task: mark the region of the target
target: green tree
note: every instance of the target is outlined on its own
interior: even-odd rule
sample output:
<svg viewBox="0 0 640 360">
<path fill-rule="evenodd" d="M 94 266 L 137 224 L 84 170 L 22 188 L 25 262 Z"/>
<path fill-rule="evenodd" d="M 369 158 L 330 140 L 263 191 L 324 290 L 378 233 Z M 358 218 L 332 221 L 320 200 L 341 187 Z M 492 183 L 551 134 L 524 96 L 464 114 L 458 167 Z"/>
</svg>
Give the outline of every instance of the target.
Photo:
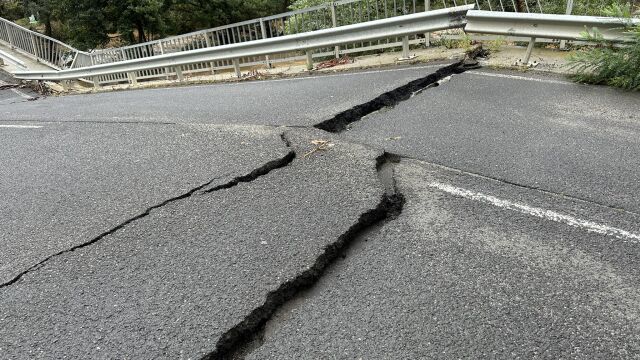
<svg viewBox="0 0 640 360">
<path fill-rule="evenodd" d="M 89 50 L 106 44 L 109 39 L 108 35 L 110 22 L 108 15 L 104 10 L 107 5 L 108 0 L 65 0 L 64 5 L 64 13 L 67 14 L 64 21 L 68 24 L 67 41 L 72 45 L 82 50 Z"/>
<path fill-rule="evenodd" d="M 25 13 L 24 2 L 17 0 L 0 0 L 0 17 L 13 21 L 17 20 L 24 17 Z"/>
<path fill-rule="evenodd" d="M 104 10 L 107 15 L 110 19 L 114 30 L 118 31 L 124 38 L 130 42 L 146 42 L 150 34 L 162 34 L 164 22 L 163 14 L 164 0 L 113 0 L 108 1 Z"/>
</svg>

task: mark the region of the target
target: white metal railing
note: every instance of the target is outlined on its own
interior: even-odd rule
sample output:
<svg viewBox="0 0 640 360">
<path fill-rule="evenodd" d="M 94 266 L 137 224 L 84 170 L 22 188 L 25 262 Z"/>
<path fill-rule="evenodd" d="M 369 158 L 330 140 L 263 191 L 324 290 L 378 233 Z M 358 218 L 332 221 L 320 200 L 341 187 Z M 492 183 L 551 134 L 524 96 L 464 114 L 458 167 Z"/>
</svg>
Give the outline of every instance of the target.
<svg viewBox="0 0 640 360">
<path fill-rule="evenodd" d="M 0 18 L 0 42 L 4 43 L 11 48 L 37 61 L 56 69 L 66 69 L 70 68 L 90 65 L 90 60 L 89 55 L 57 40 L 36 32 L 29 30 L 3 18 Z"/>
<path fill-rule="evenodd" d="M 94 65 L 89 67 L 56 71 L 18 72 L 14 74 L 17 78 L 35 80 L 64 80 L 84 78 L 93 79 L 97 77 L 126 74 L 133 82 L 137 81 L 138 74 L 159 69 L 176 68 L 197 64 L 228 61 L 233 63 L 235 68 L 239 70 L 239 59 L 257 57 L 268 55 L 306 51 L 309 59 L 311 58 L 311 50 L 333 48 L 340 45 L 372 41 L 380 39 L 397 38 L 428 32 L 463 27 L 465 23 L 464 17 L 468 10 L 474 9 L 474 5 L 462 6 L 371 21 L 363 23 L 257 40 L 185 51 L 111 63 Z"/>
<path fill-rule="evenodd" d="M 451 7 L 464 4 L 475 4 L 479 8 L 495 11 L 517 11 L 517 0 L 511 0 L 339 0 L 312 7 L 247 21 L 194 32 L 149 42 L 111 49 L 97 50 L 91 54 L 93 64 L 102 64 L 224 45 L 277 37 L 354 24 L 414 13 Z M 137 79 L 165 78 L 185 74 L 204 73 L 233 68 L 234 64 L 229 61 L 216 61 L 208 63 L 193 64 L 176 69 L 156 69 L 136 74 Z M 333 48 L 322 49 L 312 54 L 314 58 L 341 55 L 403 46 L 401 38 L 386 39 L 348 44 Z M 265 58 L 255 56 L 238 59 L 240 66 L 269 65 L 275 62 L 303 60 L 305 55 L 294 52 Z M 524 0 L 520 2 L 523 11 L 542 11 L 542 0 Z M 125 82 L 130 81 L 130 77 L 120 74 L 102 77 L 97 80 L 102 84 Z M 414 36 L 409 39 L 410 44 L 425 43 L 429 40 L 422 36 Z"/>
<path fill-rule="evenodd" d="M 542 12 L 542 0 L 339 0 L 303 9 L 167 38 L 123 47 L 98 50 L 88 53 L 77 50 L 63 43 L 4 20 L 4 28 L 10 27 L 12 33 L 19 34 L 19 45 L 10 44 L 33 58 L 57 69 L 77 68 L 142 58 L 276 37 L 354 24 L 397 16 L 451 7 L 463 4 L 476 4 L 476 8 L 494 11 L 518 11 L 518 3 L 521 11 Z M 156 69 L 135 74 L 137 79 L 156 79 L 187 74 L 213 72 L 217 70 L 233 68 L 234 64 L 230 61 L 216 61 L 207 63 L 193 64 L 175 69 Z M 338 47 L 323 49 L 314 53 L 314 57 L 334 56 L 403 46 L 402 38 L 390 38 L 342 45 Z M 274 62 L 294 61 L 304 59 L 304 55 L 296 52 L 268 57 L 249 57 L 238 59 L 241 66 L 270 65 Z M 131 81 L 131 77 L 123 74 L 113 74 L 96 79 L 102 84 L 109 84 Z M 428 43 L 428 39 L 423 36 L 414 36 L 409 39 L 410 44 Z M 2 35 L 3 26 L 0 26 L 0 39 L 8 43 L 10 38 Z M 36 38 L 35 45 L 29 45 L 32 37 Z"/>
</svg>

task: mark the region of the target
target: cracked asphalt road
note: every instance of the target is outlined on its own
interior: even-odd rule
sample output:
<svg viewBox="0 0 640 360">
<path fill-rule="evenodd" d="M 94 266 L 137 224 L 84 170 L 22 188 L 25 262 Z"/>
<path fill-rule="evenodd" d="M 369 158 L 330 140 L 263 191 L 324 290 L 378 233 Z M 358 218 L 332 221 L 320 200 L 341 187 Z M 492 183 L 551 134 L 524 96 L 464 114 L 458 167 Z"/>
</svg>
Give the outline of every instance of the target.
<svg viewBox="0 0 640 360">
<path fill-rule="evenodd" d="M 441 65 L 370 71 L 306 78 L 43 99 L 0 108 L 2 227 L 0 258 L 0 358 L 212 358 L 216 359 L 419 358 L 632 358 L 640 356 L 640 290 L 638 284 L 640 149 L 639 96 L 605 88 L 571 84 L 558 77 L 483 70 L 466 71 L 402 102 L 353 122 L 341 133 L 326 133 L 311 126 L 351 109 L 437 70 Z"/>
</svg>

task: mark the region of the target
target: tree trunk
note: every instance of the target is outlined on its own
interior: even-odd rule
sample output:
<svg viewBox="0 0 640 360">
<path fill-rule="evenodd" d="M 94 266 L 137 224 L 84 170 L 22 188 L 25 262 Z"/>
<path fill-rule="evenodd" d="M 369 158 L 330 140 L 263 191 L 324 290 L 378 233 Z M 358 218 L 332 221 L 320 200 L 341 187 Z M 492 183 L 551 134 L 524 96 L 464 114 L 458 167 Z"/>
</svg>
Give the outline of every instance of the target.
<svg viewBox="0 0 640 360">
<path fill-rule="evenodd" d="M 144 28 L 143 24 L 141 20 L 137 20 L 136 23 L 136 28 L 138 32 L 138 42 L 141 43 L 146 42 L 147 40 L 145 35 Z"/>
<path fill-rule="evenodd" d="M 49 15 L 48 15 L 44 17 L 45 30 L 45 34 L 46 36 L 53 37 L 52 30 L 52 26 L 51 19 Z"/>
</svg>

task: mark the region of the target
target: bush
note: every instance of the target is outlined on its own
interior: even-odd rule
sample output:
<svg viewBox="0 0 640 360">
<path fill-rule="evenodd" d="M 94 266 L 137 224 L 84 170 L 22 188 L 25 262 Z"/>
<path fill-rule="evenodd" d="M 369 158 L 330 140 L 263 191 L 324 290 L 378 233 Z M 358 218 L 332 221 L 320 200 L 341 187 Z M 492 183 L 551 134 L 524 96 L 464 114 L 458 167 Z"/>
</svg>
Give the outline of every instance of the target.
<svg viewBox="0 0 640 360">
<path fill-rule="evenodd" d="M 640 26 L 627 26 L 626 32 L 631 36 L 631 42 L 615 48 L 610 42 L 605 41 L 600 33 L 595 28 L 591 33 L 585 32 L 583 35 L 586 40 L 596 43 L 596 47 L 579 51 L 570 58 L 569 67 L 576 72 L 572 77 L 575 81 L 593 84 L 603 84 L 636 91 L 640 91 Z M 619 17 L 630 17 L 629 7 L 614 6 L 607 9 L 607 14 Z"/>
</svg>

